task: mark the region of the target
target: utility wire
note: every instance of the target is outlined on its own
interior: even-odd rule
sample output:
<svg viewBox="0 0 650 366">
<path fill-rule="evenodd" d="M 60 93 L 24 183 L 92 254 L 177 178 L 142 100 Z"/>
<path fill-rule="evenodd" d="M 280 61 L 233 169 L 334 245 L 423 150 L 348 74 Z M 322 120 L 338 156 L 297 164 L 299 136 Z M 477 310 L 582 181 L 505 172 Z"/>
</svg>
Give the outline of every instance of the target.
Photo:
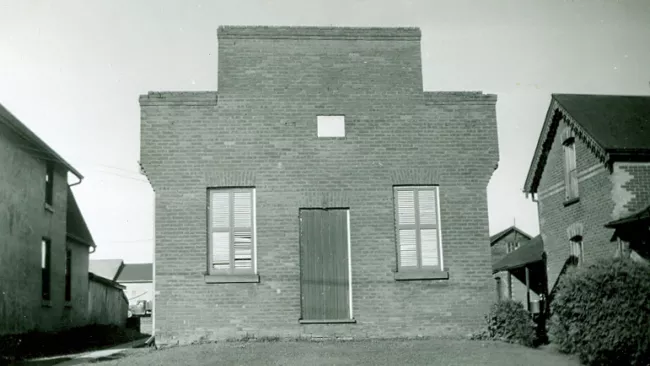
<svg viewBox="0 0 650 366">
<path fill-rule="evenodd" d="M 102 164 L 87 162 L 89 163 L 81 163 L 90 167 L 97 172 L 133 180 L 144 183 L 149 183 L 147 179 L 143 177 L 140 173 L 114 166 Z M 58 162 L 58 160 L 53 158 L 39 149 L 36 149 L 26 145 L 22 145 L 18 144 L 19 147 L 32 151 L 29 153 L 39 159 L 52 162 Z M 101 167 L 119 170 L 124 172 L 142 177 L 143 178 L 130 177 L 126 175 L 99 169 Z"/>
</svg>

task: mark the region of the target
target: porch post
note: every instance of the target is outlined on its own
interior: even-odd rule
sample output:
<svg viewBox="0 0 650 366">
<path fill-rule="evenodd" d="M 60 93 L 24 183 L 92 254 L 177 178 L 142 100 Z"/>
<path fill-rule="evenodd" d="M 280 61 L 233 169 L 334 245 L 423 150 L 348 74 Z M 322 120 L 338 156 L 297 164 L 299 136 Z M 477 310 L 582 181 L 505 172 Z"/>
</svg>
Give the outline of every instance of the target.
<svg viewBox="0 0 650 366">
<path fill-rule="evenodd" d="M 527 266 L 525 266 L 525 270 L 526 290 L 526 303 L 528 312 L 530 313 L 530 286 L 529 271 L 529 267 Z"/>
</svg>

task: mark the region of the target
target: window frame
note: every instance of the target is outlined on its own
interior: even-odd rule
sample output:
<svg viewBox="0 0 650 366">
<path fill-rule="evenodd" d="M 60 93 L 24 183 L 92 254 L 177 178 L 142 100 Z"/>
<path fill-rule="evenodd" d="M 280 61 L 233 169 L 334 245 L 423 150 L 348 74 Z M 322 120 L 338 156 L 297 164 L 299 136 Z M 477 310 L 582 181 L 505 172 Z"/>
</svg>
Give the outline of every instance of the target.
<svg viewBox="0 0 650 366">
<path fill-rule="evenodd" d="M 577 260 L 577 266 L 581 266 L 584 262 L 584 250 L 583 241 L 582 237 L 575 237 L 570 240 L 570 257 L 575 257 Z"/>
<path fill-rule="evenodd" d="M 44 237 L 41 240 L 41 270 L 42 274 L 41 279 L 42 284 L 41 289 L 41 299 L 47 302 L 51 301 L 52 295 L 51 277 L 52 273 L 52 266 L 51 268 L 52 260 L 52 256 L 51 239 Z"/>
<path fill-rule="evenodd" d="M 519 244 L 521 244 L 517 241 L 513 242 L 507 242 L 506 249 L 507 247 L 506 252 L 507 254 L 511 253 L 515 251 L 519 248 Z"/>
<path fill-rule="evenodd" d="M 70 248 L 66 248 L 65 267 L 65 288 L 64 300 L 67 304 L 72 301 L 72 251 Z"/>
<path fill-rule="evenodd" d="M 423 272 L 445 272 L 444 266 L 440 207 L 440 187 L 437 185 L 397 185 L 393 187 L 394 211 L 395 235 L 397 266 L 396 273 L 406 273 L 404 274 Z M 417 266 L 402 266 L 400 248 L 400 230 L 415 230 L 416 236 L 416 252 Z M 429 230 L 436 230 L 437 243 L 436 248 L 438 259 L 438 265 L 434 266 L 422 266 L 421 233 L 422 229 Z M 420 221 L 420 209 L 419 200 L 421 191 L 434 191 L 436 203 L 435 205 L 436 219 L 436 224 L 426 224 L 422 225 Z M 399 209 L 398 192 L 405 191 L 414 193 L 414 224 L 401 224 L 399 221 Z M 409 277 L 404 279 L 438 279 L 436 278 L 427 278 L 426 277 L 414 278 Z"/>
<path fill-rule="evenodd" d="M 211 276 L 225 276 L 229 277 L 257 275 L 257 244 L 256 221 L 256 191 L 255 187 L 212 187 L 207 189 L 207 242 L 208 246 L 207 251 L 207 268 L 206 275 Z M 234 233 L 239 229 L 248 229 L 250 228 L 234 227 L 234 194 L 243 192 L 251 194 L 251 225 L 250 229 L 251 239 L 251 265 L 250 269 L 239 269 L 235 268 L 234 255 Z M 213 232 L 229 232 L 229 269 L 224 270 L 213 268 Z M 226 191 L 229 195 L 228 201 L 229 203 L 228 213 L 229 217 L 229 227 L 212 227 L 212 217 L 213 213 L 212 206 L 212 198 L 214 193 L 222 193 Z"/>
<path fill-rule="evenodd" d="M 568 128 L 563 133 L 562 140 L 564 159 L 564 175 L 565 197 L 565 202 L 570 203 L 577 201 L 579 198 L 579 187 L 578 176 L 576 140 L 572 130 Z"/>
<path fill-rule="evenodd" d="M 342 139 L 347 137 L 346 119 L 345 115 L 339 114 L 333 114 L 329 115 L 316 115 L 316 132 L 317 138 L 321 139 L 334 138 Z M 335 119 L 340 120 L 342 124 L 342 135 L 329 134 L 325 134 L 321 135 L 321 126 L 326 127 L 328 119 Z"/>
<path fill-rule="evenodd" d="M 45 185 L 45 205 L 50 208 L 53 206 L 54 194 L 55 167 L 53 162 L 47 160 L 46 164 Z"/>
</svg>

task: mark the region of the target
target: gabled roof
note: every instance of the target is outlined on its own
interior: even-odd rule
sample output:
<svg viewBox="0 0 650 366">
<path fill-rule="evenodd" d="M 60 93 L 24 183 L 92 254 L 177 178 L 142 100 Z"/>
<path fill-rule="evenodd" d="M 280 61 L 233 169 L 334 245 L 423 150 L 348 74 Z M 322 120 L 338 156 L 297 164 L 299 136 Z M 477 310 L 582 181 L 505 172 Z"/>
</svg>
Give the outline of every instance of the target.
<svg viewBox="0 0 650 366">
<path fill-rule="evenodd" d="M 507 255 L 498 262 L 493 265 L 493 274 L 504 270 L 511 270 L 523 267 L 529 264 L 544 260 L 543 259 L 544 251 L 544 247 L 541 235 L 539 235 L 531 240 L 523 244 L 517 249 Z"/>
<path fill-rule="evenodd" d="M 129 263 L 124 265 L 124 268 L 121 273 L 117 279 L 117 281 L 121 283 L 138 282 L 153 282 L 153 267 L 152 263 Z"/>
<path fill-rule="evenodd" d="M 93 239 L 75 199 L 70 186 L 67 189 L 67 201 L 66 224 L 66 234 L 68 238 L 80 243 L 83 244 L 94 247 L 96 246 Z"/>
<path fill-rule="evenodd" d="M 89 260 L 89 272 L 93 273 L 97 275 L 108 279 L 114 281 L 118 278 L 124 266 L 123 260 L 119 259 L 101 259 L 97 260 Z"/>
<path fill-rule="evenodd" d="M 575 94 L 553 94 L 547 114 L 529 170 L 524 187 L 524 193 L 535 193 L 545 164 L 547 155 L 551 148 L 560 121 L 564 120 L 575 132 L 577 137 L 583 140 L 596 156 L 605 164 L 620 160 L 629 160 L 650 161 L 650 96 L 579 95 Z"/>
<path fill-rule="evenodd" d="M 512 226 L 498 233 L 491 236 L 490 239 L 490 245 L 492 246 L 495 244 L 504 237 L 508 235 L 512 232 L 516 232 L 518 233 L 528 240 L 531 240 L 532 237 L 515 226 Z"/>
<path fill-rule="evenodd" d="M 58 163 L 64 166 L 68 171 L 72 173 L 80 179 L 84 179 L 81 173 L 74 168 L 26 126 L 21 122 L 3 106 L 0 103 L 0 124 L 7 126 L 11 130 L 15 132 L 19 136 L 24 139 L 27 145 L 33 148 L 39 158 L 44 158 Z"/>
</svg>

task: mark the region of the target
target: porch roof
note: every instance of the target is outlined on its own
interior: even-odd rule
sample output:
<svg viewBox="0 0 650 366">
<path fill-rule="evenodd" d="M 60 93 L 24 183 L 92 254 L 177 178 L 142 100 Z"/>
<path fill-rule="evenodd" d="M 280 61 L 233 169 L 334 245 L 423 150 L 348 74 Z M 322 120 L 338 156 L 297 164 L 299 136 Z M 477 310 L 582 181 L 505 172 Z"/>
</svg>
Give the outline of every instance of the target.
<svg viewBox="0 0 650 366">
<path fill-rule="evenodd" d="M 529 264 L 535 263 L 543 260 L 544 248 L 542 239 L 540 234 L 509 254 L 493 265 L 493 273 L 495 273 L 506 270 L 512 270 L 518 268 L 524 267 Z"/>
<path fill-rule="evenodd" d="M 649 206 L 641 210 L 630 215 L 624 217 L 617 220 L 612 221 L 604 225 L 607 228 L 618 228 L 618 227 L 646 220 L 650 220 L 650 206 Z"/>
</svg>

